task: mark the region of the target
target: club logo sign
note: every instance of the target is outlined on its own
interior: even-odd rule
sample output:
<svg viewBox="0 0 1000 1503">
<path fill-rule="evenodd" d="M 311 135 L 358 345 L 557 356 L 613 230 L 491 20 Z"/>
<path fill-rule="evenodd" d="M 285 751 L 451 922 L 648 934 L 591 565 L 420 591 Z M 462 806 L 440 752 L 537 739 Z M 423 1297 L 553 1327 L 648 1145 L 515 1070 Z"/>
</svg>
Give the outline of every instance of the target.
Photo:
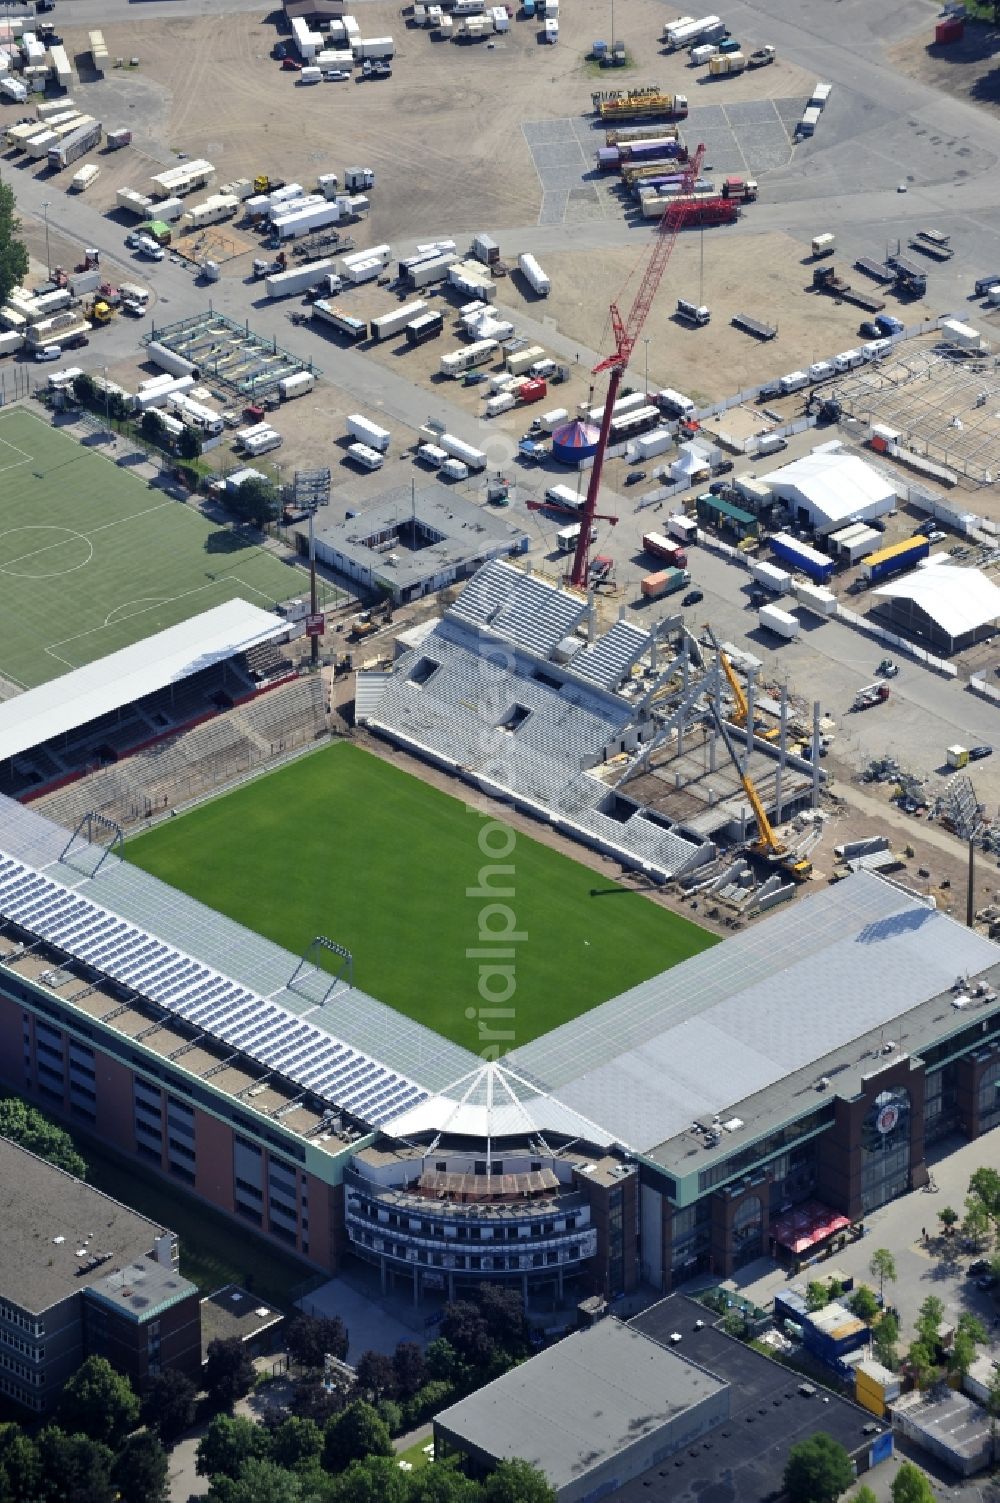
<svg viewBox="0 0 1000 1503">
<path fill-rule="evenodd" d="M 883 1136 L 890 1134 L 895 1128 L 899 1120 L 900 1113 L 897 1105 L 887 1104 L 880 1109 L 876 1119 L 876 1129 Z"/>
</svg>

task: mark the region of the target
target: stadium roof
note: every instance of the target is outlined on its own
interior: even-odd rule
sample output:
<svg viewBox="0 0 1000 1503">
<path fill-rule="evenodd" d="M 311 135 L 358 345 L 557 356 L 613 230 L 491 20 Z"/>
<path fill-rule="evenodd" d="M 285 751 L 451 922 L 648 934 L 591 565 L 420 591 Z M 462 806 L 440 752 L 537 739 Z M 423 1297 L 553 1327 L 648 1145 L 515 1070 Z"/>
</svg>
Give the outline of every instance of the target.
<svg viewBox="0 0 1000 1503">
<path fill-rule="evenodd" d="M 910 601 L 929 616 L 942 631 L 954 639 L 1000 620 L 1000 588 L 980 570 L 942 563 L 932 568 L 916 570 L 900 579 L 880 587 L 873 592 L 878 596 Z"/>
<path fill-rule="evenodd" d="M 481 1139 L 515 1137 L 543 1132 L 581 1138 L 604 1148 L 612 1142 L 610 1135 L 584 1115 L 568 1107 L 498 1063 L 489 1063 L 469 1073 L 438 1094 L 420 1103 L 385 1125 L 385 1131 L 404 1139 L 428 1131 Z"/>
<path fill-rule="evenodd" d="M 948 990 L 958 976 L 979 974 L 1000 961 L 999 947 L 884 879 L 862 871 L 843 882 L 813 894 L 742 933 L 671 968 L 505 1057 L 505 1065 L 557 1095 L 563 1105 L 591 1116 L 633 1150 L 653 1155 L 694 1122 L 708 1121 Z M 796 1116 L 803 1107 L 787 1090 L 769 1106 L 778 1121 Z M 746 1131 L 733 1139 L 723 1130 L 720 1153 L 749 1140 Z"/>
<path fill-rule="evenodd" d="M 564 1339 L 435 1417 L 435 1429 L 456 1445 L 499 1460 L 523 1458 L 541 1470 L 556 1489 L 580 1484 L 582 1478 L 646 1436 L 654 1435 L 691 1408 L 727 1390 L 726 1382 L 679 1356 L 658 1341 L 612 1318 Z"/>
<path fill-rule="evenodd" d="M 895 500 L 894 488 L 881 473 L 855 455 L 825 451 L 812 453 L 764 476 L 766 484 L 782 497 L 794 494 L 800 496 L 832 525 L 841 525 L 856 516 L 873 515 L 891 508 Z"/>
<path fill-rule="evenodd" d="M 0 761 L 15 757 L 43 743 L 75 729 L 287 631 L 286 621 L 238 597 L 37 687 L 0 705 Z"/>
</svg>

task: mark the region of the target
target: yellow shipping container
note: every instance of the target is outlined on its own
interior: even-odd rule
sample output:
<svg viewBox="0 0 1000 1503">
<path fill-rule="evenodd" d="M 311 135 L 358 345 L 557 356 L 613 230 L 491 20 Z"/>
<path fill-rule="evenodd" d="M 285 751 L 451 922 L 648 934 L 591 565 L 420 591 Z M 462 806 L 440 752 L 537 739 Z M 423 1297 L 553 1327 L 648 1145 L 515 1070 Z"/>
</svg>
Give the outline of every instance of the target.
<svg viewBox="0 0 1000 1503">
<path fill-rule="evenodd" d="M 877 1395 L 857 1385 L 855 1395 L 857 1403 L 881 1419 L 884 1415 L 885 1405 L 881 1395 Z"/>
</svg>

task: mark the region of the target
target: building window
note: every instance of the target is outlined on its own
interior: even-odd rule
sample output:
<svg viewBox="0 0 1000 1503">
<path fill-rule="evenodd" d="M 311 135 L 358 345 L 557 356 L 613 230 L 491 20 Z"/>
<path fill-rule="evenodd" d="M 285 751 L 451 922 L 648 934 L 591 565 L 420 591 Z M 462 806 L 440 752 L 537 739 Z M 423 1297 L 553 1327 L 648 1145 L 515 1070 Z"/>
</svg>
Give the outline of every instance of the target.
<svg viewBox="0 0 1000 1503">
<path fill-rule="evenodd" d="M 987 1065 L 980 1079 L 978 1094 L 979 1120 L 979 1130 L 982 1132 L 1000 1123 L 1000 1058 L 996 1058 Z"/>
<path fill-rule="evenodd" d="M 740 1267 L 760 1256 L 763 1250 L 762 1236 L 763 1232 L 763 1207 L 761 1199 L 756 1196 L 749 1196 L 737 1208 L 732 1225 L 731 1249 L 734 1257 L 734 1267 Z"/>
</svg>

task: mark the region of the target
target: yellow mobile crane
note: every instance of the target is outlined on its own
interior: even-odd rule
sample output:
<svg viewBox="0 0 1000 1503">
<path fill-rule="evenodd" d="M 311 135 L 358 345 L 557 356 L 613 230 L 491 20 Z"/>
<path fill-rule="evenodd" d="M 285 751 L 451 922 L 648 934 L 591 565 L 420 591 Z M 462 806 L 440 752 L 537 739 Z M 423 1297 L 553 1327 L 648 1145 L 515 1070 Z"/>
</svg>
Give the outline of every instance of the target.
<svg viewBox="0 0 1000 1503">
<path fill-rule="evenodd" d="M 727 656 L 720 647 L 710 625 L 706 622 L 705 631 L 722 667 L 735 702 L 736 708 L 732 718 L 738 726 L 745 726 L 749 711 L 748 700 Z M 754 733 L 769 741 L 777 739 L 780 733 L 777 728 L 767 726 L 760 722 L 754 722 Z"/>
<path fill-rule="evenodd" d="M 753 781 L 742 769 L 729 733 L 711 698 L 709 703 L 716 726 L 724 741 L 728 753 L 738 774 L 758 826 L 758 840 L 751 845 L 752 851 L 773 861 L 797 882 L 806 881 L 812 874 L 812 862 L 793 853 L 776 837 Z"/>
</svg>

